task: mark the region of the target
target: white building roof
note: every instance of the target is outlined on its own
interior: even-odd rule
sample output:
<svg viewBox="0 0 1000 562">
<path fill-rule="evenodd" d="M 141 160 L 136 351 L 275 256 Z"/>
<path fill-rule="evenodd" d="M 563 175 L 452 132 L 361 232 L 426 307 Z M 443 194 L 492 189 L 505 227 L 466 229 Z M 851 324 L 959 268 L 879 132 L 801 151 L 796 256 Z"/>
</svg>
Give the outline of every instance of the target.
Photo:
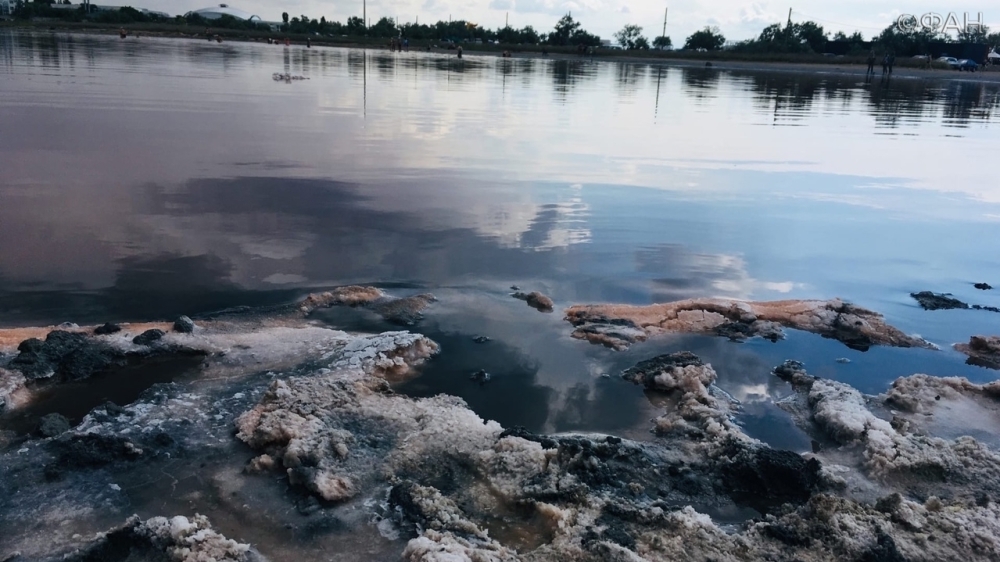
<svg viewBox="0 0 1000 562">
<path fill-rule="evenodd" d="M 205 8 L 189 12 L 185 16 L 196 14 L 206 19 L 217 19 L 225 15 L 244 20 L 261 21 L 261 17 L 239 9 L 231 7 L 227 4 L 221 4 L 214 7 Z"/>
</svg>

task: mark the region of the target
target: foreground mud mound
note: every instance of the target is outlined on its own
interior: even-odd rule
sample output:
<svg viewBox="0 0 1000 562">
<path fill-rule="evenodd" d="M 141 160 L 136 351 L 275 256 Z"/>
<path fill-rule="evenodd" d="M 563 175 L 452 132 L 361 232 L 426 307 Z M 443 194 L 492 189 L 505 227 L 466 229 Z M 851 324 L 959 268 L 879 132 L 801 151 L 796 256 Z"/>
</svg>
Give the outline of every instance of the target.
<svg viewBox="0 0 1000 562">
<path fill-rule="evenodd" d="M 1000 508 L 995 500 L 1000 481 L 995 422 L 999 419 L 996 386 L 922 376 L 902 378 L 882 397 L 865 396 L 850 387 L 810 376 L 799 363 L 787 363 L 774 371 L 795 389 L 781 405 L 818 444 L 812 454 L 774 449 L 748 436 L 740 425 L 741 405 L 720 387 L 713 367 L 687 351 L 647 358 L 623 372 L 621 384 L 639 384 L 661 404 L 647 442 L 597 434 L 543 435 L 481 419 L 461 399 L 445 396 L 416 399 L 393 393 L 390 381 L 417 375 L 415 368 L 442 350 L 426 337 L 406 332 L 351 334 L 313 325 L 298 310 L 269 319 L 200 321 L 192 333 L 166 332 L 156 344 L 205 354 L 197 379 L 152 387 L 133 404 L 95 407 L 79 425 L 52 438 L 19 437 L 0 451 L 0 560 L 255 560 L 264 555 L 273 560 L 552 561 L 937 560 L 994 560 L 1000 558 Z M 98 336 L 102 345 L 131 350 L 134 332 Z M 14 392 L 7 408 L 15 411 L 39 397 Z M 24 375 L 7 368 L 8 382 Z"/>
<path fill-rule="evenodd" d="M 816 333 L 842 342 L 850 347 L 864 350 L 876 345 L 907 347 L 934 348 L 932 344 L 918 337 L 906 335 L 886 322 L 880 314 L 839 300 L 817 301 L 794 300 L 765 302 L 751 302 L 709 298 L 701 298 L 644 306 L 612 305 L 577 305 L 566 310 L 566 318 L 575 328 L 572 336 L 621 350 L 636 342 L 664 333 L 699 333 L 720 335 L 738 340 L 756 336 L 776 340 L 782 337 L 782 328 L 791 328 Z"/>
<path fill-rule="evenodd" d="M 88 545 L 58 559 L 70 562 L 124 562 L 132 560 L 141 560 L 151 562 L 266 562 L 266 559 L 248 545 L 231 540 L 214 531 L 206 517 L 196 515 L 192 520 L 179 515 L 172 518 L 158 517 L 143 521 L 137 516 L 132 517 L 123 525 L 100 534 Z"/>
</svg>

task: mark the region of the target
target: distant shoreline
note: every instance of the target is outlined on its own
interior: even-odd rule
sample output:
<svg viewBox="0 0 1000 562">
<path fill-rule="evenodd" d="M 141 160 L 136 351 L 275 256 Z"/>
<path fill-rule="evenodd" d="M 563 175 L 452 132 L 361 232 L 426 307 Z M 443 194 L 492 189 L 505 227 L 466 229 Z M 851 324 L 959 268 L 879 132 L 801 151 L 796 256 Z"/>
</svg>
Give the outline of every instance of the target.
<svg viewBox="0 0 1000 562">
<path fill-rule="evenodd" d="M 709 68 L 728 71 L 813 73 L 828 75 L 865 77 L 866 66 L 864 60 L 858 57 L 825 57 L 818 55 L 783 55 L 771 54 L 753 55 L 725 52 L 689 53 L 651 51 L 635 52 L 599 50 L 593 55 L 580 56 L 571 48 L 536 45 L 500 45 L 462 44 L 464 55 L 500 57 L 504 51 L 509 51 L 513 59 L 592 60 L 649 64 L 683 68 Z M 255 42 L 265 41 L 269 37 L 283 41 L 287 36 L 294 46 L 303 46 L 308 38 L 314 47 L 332 47 L 386 50 L 385 40 L 378 38 L 367 39 L 354 37 L 336 38 L 215 28 L 208 28 L 226 41 Z M 910 59 L 898 59 L 892 77 L 898 79 L 916 79 L 986 83 L 1000 83 L 1000 67 L 992 67 L 976 72 L 967 72 L 936 68 L 928 69 Z M 79 23 L 58 21 L 46 22 L 0 21 L 0 29 L 40 31 L 55 31 L 86 34 L 117 35 L 120 28 L 105 24 Z M 127 26 L 130 34 L 163 38 L 206 40 L 205 31 L 200 32 L 192 28 L 160 24 L 135 24 Z M 455 56 L 455 50 L 428 47 L 428 42 L 414 40 L 410 48 L 416 52 L 428 52 Z M 881 66 L 876 64 L 875 80 L 882 80 Z"/>
</svg>

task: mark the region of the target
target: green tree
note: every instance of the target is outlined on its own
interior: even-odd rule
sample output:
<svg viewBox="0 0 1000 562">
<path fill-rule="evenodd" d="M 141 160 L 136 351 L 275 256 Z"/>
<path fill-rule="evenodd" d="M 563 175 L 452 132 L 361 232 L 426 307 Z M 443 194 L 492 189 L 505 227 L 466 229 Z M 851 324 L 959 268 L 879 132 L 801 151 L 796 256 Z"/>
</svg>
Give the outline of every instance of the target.
<svg viewBox="0 0 1000 562">
<path fill-rule="evenodd" d="M 822 26 L 812 21 L 806 21 L 804 22 L 792 24 L 791 31 L 794 39 L 809 46 L 812 51 L 818 53 L 823 52 L 828 39 Z"/>
<path fill-rule="evenodd" d="M 684 49 L 704 49 L 710 51 L 718 50 L 722 48 L 725 43 L 725 38 L 717 27 L 706 27 L 702 30 L 697 31 L 687 38 Z"/>
<path fill-rule="evenodd" d="M 287 12 L 283 12 L 282 15 L 282 19 L 283 23 L 287 25 L 289 22 L 289 15 Z"/>
<path fill-rule="evenodd" d="M 620 46 L 626 49 L 631 50 L 639 48 L 637 44 L 640 39 L 645 43 L 648 49 L 648 43 L 642 35 L 642 27 L 634 24 L 627 24 L 619 31 L 614 34 L 614 36 Z"/>
<path fill-rule="evenodd" d="M 360 35 L 364 34 L 366 28 L 365 23 L 361 17 L 353 16 L 348 18 L 346 25 L 347 34 L 352 35 Z"/>
<path fill-rule="evenodd" d="M 654 48 L 667 50 L 672 48 L 672 41 L 670 37 L 661 35 L 655 38 L 653 42 L 653 46 Z"/>
<path fill-rule="evenodd" d="M 382 17 L 378 22 L 371 26 L 370 31 L 369 29 L 370 34 L 376 37 L 394 37 L 398 35 L 398 31 L 394 19 L 386 17 Z"/>
<path fill-rule="evenodd" d="M 958 40 L 961 42 L 976 43 L 986 43 L 990 33 L 988 26 L 983 25 L 981 26 L 970 26 L 964 29 L 961 29 L 958 34 Z"/>
<path fill-rule="evenodd" d="M 548 38 L 548 43 L 554 45 L 570 45 L 570 40 L 581 28 L 581 24 L 573 19 L 571 15 L 568 13 L 560 19 L 555 26 L 554 31 L 549 33 Z"/>
</svg>

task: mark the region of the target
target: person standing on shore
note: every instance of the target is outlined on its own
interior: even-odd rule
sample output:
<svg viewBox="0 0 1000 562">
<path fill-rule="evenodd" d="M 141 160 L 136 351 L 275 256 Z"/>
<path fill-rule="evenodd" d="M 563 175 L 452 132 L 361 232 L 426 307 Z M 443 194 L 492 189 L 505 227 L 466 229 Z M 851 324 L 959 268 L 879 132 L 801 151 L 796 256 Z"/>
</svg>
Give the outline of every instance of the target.
<svg viewBox="0 0 1000 562">
<path fill-rule="evenodd" d="M 889 76 L 891 76 L 893 71 L 893 67 L 895 62 L 895 55 L 893 54 L 889 54 L 888 57 L 888 72 Z"/>
<path fill-rule="evenodd" d="M 876 56 L 874 49 L 872 49 L 869 54 L 867 60 L 867 68 L 866 75 L 870 74 L 874 74 L 874 67 Z"/>
<path fill-rule="evenodd" d="M 457 58 L 461 59 L 462 57 L 462 48 L 463 47 L 459 46 L 457 48 Z"/>
<path fill-rule="evenodd" d="M 887 75 L 888 71 L 889 57 L 888 53 L 886 53 L 883 58 L 882 61 L 882 72 L 883 76 Z"/>
</svg>

